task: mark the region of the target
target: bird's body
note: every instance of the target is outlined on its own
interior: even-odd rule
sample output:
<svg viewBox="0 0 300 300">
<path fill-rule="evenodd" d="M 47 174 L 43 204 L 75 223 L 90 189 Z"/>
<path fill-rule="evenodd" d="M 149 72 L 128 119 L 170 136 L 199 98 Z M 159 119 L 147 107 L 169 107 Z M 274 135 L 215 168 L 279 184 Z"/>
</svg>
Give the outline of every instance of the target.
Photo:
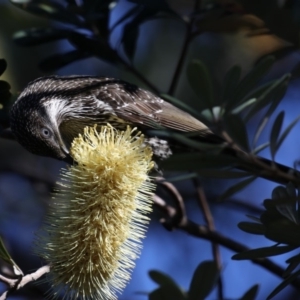
<svg viewBox="0 0 300 300">
<path fill-rule="evenodd" d="M 83 128 L 87 126 L 110 124 L 119 129 L 123 129 L 128 125 L 135 127 L 144 132 L 149 129 L 154 128 L 158 125 L 170 129 L 185 132 L 195 131 L 199 132 L 199 138 L 213 139 L 213 135 L 204 124 L 190 115 L 151 93 L 126 82 L 111 78 L 83 76 L 68 76 L 64 77 L 50 76 L 37 79 L 29 84 L 20 95 L 11 109 L 11 128 L 18 141 L 28 150 L 36 154 L 62 159 L 67 159 L 72 140 L 79 134 L 83 132 Z M 167 158 L 172 152 L 170 144 L 166 141 L 159 138 L 146 136 L 146 142 L 152 147 L 155 158 Z"/>
</svg>

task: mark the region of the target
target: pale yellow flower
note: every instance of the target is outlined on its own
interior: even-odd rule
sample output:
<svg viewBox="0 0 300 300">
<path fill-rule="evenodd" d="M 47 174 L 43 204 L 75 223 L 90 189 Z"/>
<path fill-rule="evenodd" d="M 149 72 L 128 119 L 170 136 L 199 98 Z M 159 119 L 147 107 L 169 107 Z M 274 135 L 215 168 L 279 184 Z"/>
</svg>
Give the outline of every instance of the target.
<svg viewBox="0 0 300 300">
<path fill-rule="evenodd" d="M 144 237 L 149 219 L 146 215 L 151 211 L 151 198 L 154 188 L 149 178 L 148 174 L 153 166 L 151 148 L 145 146 L 143 135 L 128 127 L 126 131 L 118 131 L 109 125 L 101 127 L 99 133 L 96 127 L 85 128 L 84 135 L 74 139 L 71 149 L 72 156 L 77 163 L 62 172 L 60 183 L 54 196 L 52 206 L 47 217 L 47 224 L 43 227 L 46 234 L 40 235 L 38 243 L 38 252 L 51 266 L 50 281 L 55 291 L 48 294 L 54 298 L 61 292 L 65 293 L 66 299 L 101 299 L 109 300 L 116 299 L 116 293 L 122 291 L 130 277 L 130 272 L 134 266 L 134 260 L 138 257 L 141 247 L 140 240 Z"/>
</svg>

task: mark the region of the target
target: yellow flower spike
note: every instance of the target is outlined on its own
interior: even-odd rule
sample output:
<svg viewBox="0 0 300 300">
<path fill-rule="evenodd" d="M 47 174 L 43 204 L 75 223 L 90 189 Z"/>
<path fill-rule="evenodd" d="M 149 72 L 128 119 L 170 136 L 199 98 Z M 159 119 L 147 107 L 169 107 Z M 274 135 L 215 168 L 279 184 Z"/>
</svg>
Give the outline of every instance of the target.
<svg viewBox="0 0 300 300">
<path fill-rule="evenodd" d="M 63 291 L 66 299 L 105 300 L 111 300 L 116 299 L 116 293 L 122 291 L 129 279 L 131 270 L 134 266 L 134 260 L 138 257 L 141 246 L 140 242 L 144 236 L 149 218 L 145 215 L 151 212 L 151 196 L 155 187 L 150 181 L 148 174 L 153 166 L 151 147 L 145 146 L 143 135 L 135 130 L 128 127 L 125 131 L 118 131 L 107 124 L 98 132 L 96 127 L 86 127 L 83 136 L 74 139 L 71 148 L 71 154 L 76 163 L 67 170 L 63 170 L 61 180 L 65 183 L 60 183 L 54 196 L 54 201 L 47 217 L 47 224 L 43 227 L 46 234 L 40 235 L 38 243 L 38 252 L 51 266 L 50 280 L 54 289 L 50 298 L 54 298 Z"/>
</svg>

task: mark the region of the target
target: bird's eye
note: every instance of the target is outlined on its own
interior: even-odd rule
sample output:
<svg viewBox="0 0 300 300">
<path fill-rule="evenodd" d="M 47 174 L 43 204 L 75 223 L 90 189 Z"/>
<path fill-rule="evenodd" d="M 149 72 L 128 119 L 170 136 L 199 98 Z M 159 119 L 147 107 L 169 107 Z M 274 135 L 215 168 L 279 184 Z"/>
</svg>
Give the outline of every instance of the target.
<svg viewBox="0 0 300 300">
<path fill-rule="evenodd" d="M 46 138 L 49 138 L 51 135 L 51 133 L 49 129 L 47 128 L 42 128 L 41 131 L 42 135 Z"/>
</svg>

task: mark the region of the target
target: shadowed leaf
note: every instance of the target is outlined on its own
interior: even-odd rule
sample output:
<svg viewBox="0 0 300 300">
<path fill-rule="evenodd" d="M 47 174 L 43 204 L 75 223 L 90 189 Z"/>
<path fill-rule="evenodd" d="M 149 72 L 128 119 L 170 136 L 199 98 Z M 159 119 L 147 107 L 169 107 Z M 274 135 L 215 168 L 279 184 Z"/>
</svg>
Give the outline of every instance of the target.
<svg viewBox="0 0 300 300">
<path fill-rule="evenodd" d="M 270 141 L 270 150 L 273 161 L 274 160 L 277 150 L 278 150 L 277 143 L 282 126 L 284 118 L 284 113 L 283 111 L 279 113 L 274 122 L 273 126 L 271 130 Z"/>
<path fill-rule="evenodd" d="M 238 192 L 242 190 L 254 181 L 257 177 L 251 177 L 246 179 L 242 181 L 241 181 L 234 185 L 228 188 L 223 194 L 219 196 L 219 200 L 223 200 L 230 197 L 231 196 Z"/>
<path fill-rule="evenodd" d="M 211 108 L 214 106 L 213 89 L 211 78 L 211 77 L 207 68 L 202 62 L 198 60 L 194 60 L 188 65 L 187 72 L 188 79 L 191 86 L 198 97 L 199 98 L 197 102 L 195 104 L 195 108 L 198 107 L 198 102 L 204 103 L 206 108 Z"/>
<path fill-rule="evenodd" d="M 16 32 L 13 36 L 14 41 L 19 45 L 26 46 L 32 46 L 57 40 L 67 38 L 72 32 L 68 30 L 59 29 L 51 28 L 30 28 L 32 29 L 23 30 Z"/>
<path fill-rule="evenodd" d="M 13 4 L 24 10 L 37 15 L 41 17 L 49 18 L 60 22 L 83 26 L 84 23 L 81 20 L 77 15 L 70 11 L 57 1 L 41 0 L 33 2 L 34 1 L 18 0 L 10 0 Z"/>
<path fill-rule="evenodd" d="M 6 248 L 1 238 L 0 239 L 0 257 L 5 261 L 12 266 L 16 275 L 23 275 L 23 273 L 16 263 L 13 260 Z"/>
<path fill-rule="evenodd" d="M 7 64 L 5 59 L 0 59 L 0 76 L 4 73 L 7 67 Z"/>
<path fill-rule="evenodd" d="M 110 47 L 110 45 L 104 40 L 100 38 L 96 38 L 77 33 L 73 33 L 68 39 L 72 45 L 74 45 L 77 49 L 86 54 L 88 53 L 89 54 L 104 60 L 110 63 L 117 64 L 121 64 L 121 61 L 116 51 Z"/>
<path fill-rule="evenodd" d="M 149 300 L 167 300 L 172 299 L 181 300 L 185 300 L 187 299 L 183 293 L 183 292 L 180 291 L 175 289 L 170 286 L 162 286 L 157 289 L 153 291 L 149 294 Z"/>
<path fill-rule="evenodd" d="M 224 78 L 223 87 L 223 91 L 222 102 L 225 103 L 226 110 L 230 111 L 232 107 L 234 107 L 236 103 L 235 99 L 234 94 L 238 85 L 241 75 L 241 67 L 236 65 L 231 68 L 226 74 Z"/>
<path fill-rule="evenodd" d="M 244 231 L 248 233 L 260 235 L 264 235 L 265 233 L 265 227 L 264 225 L 259 223 L 245 222 L 240 222 L 238 225 L 239 228 Z"/>
<path fill-rule="evenodd" d="M 271 247 L 267 247 L 256 249 L 254 249 L 243 252 L 236 254 L 231 258 L 234 260 L 239 260 L 250 259 L 263 258 L 283 254 L 294 250 L 298 247 L 292 246 L 273 246 Z"/>
<path fill-rule="evenodd" d="M 241 300 L 255 300 L 256 297 L 258 292 L 259 286 L 260 285 L 255 285 L 249 289 L 242 297 L 242 298 L 239 299 Z"/>
<path fill-rule="evenodd" d="M 276 295 L 287 286 L 300 275 L 300 270 L 298 270 L 298 271 L 294 273 L 289 277 L 286 279 L 273 290 L 267 298 L 267 300 L 271 299 L 272 298 Z"/>
<path fill-rule="evenodd" d="M 246 127 L 241 117 L 237 115 L 232 114 L 225 117 L 225 126 L 226 130 L 234 142 L 238 145 L 244 150 L 248 152 L 250 152 L 249 142 L 248 139 L 248 135 Z"/>
<path fill-rule="evenodd" d="M 242 100 L 246 95 L 250 93 L 252 89 L 256 86 L 265 74 L 269 71 L 275 60 L 275 58 L 271 56 L 270 56 L 268 57 L 267 57 L 261 61 L 245 76 L 237 87 L 235 97 L 236 101 Z"/>
<path fill-rule="evenodd" d="M 190 286 L 188 294 L 188 300 L 201 300 L 206 298 L 210 293 L 216 284 L 217 281 L 219 277 L 219 271 L 216 262 L 212 261 L 204 261 L 197 267 L 194 273 Z"/>
<path fill-rule="evenodd" d="M 39 65 L 40 69 L 45 72 L 51 72 L 63 67 L 69 64 L 78 60 L 86 58 L 91 56 L 91 55 L 78 50 L 74 50 L 69 52 L 68 52 L 51 56 L 43 60 Z"/>
</svg>

